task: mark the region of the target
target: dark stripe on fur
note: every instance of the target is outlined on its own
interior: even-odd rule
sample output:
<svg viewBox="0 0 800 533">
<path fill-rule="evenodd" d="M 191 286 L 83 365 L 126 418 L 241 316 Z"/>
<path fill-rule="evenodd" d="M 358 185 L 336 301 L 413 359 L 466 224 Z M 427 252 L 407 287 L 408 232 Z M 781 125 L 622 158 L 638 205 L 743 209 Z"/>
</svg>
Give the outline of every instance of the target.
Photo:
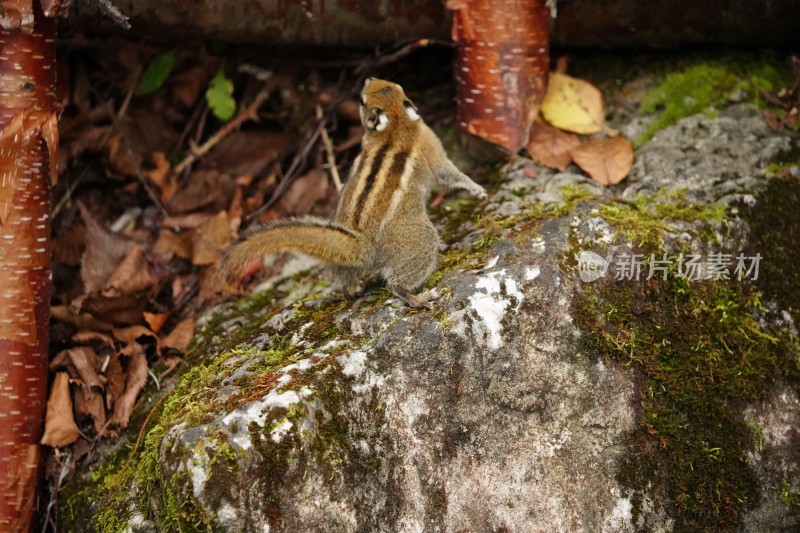
<svg viewBox="0 0 800 533">
<path fill-rule="evenodd" d="M 351 237 L 357 238 L 358 234 L 348 229 L 329 222 L 289 218 L 271 222 L 263 225 L 251 226 L 242 236 L 242 240 L 256 234 L 276 228 L 289 227 L 316 227 L 328 229 L 338 232 Z"/>
<path fill-rule="evenodd" d="M 337 216 L 343 213 L 352 213 L 352 204 L 357 193 L 356 191 L 358 184 L 358 178 L 363 171 L 368 155 L 366 152 L 362 152 L 357 163 L 351 172 L 343 192 L 344 195 L 339 206 L 341 213 L 337 212 Z M 352 217 L 347 216 L 347 220 Z"/>
<path fill-rule="evenodd" d="M 359 227 L 361 215 L 362 215 L 365 205 L 375 181 L 383 166 L 383 161 L 389 149 L 389 143 L 387 143 L 379 150 L 374 159 L 371 166 L 370 173 L 367 178 L 364 189 L 359 197 L 356 209 L 356 213 L 354 223 L 355 227 Z"/>
<path fill-rule="evenodd" d="M 384 182 L 381 194 L 386 195 L 392 195 L 399 189 L 401 179 L 405 169 L 409 155 L 409 152 L 402 151 L 394 154 L 388 174 Z"/>
</svg>

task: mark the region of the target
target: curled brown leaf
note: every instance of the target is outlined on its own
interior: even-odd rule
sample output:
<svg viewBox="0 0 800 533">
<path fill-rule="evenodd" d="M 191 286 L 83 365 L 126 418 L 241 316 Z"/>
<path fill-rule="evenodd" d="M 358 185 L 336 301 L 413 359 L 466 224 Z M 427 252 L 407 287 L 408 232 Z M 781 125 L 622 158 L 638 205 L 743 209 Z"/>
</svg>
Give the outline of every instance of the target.
<svg viewBox="0 0 800 533">
<path fill-rule="evenodd" d="M 629 140 L 623 137 L 603 139 L 590 139 L 571 151 L 575 163 L 597 182 L 605 186 L 616 184 L 623 180 L 631 170 L 634 158 L 634 152 L 633 147 Z"/>
<path fill-rule="evenodd" d="M 581 144 L 577 135 L 556 128 L 547 124 L 536 122 L 532 127 L 526 148 L 532 159 L 541 165 L 563 171 L 572 161 L 571 151 Z"/>
<path fill-rule="evenodd" d="M 41 444 L 53 447 L 61 447 L 71 444 L 77 440 L 81 433 L 75 422 L 72 410 L 72 401 L 69 388 L 69 378 L 67 372 L 58 372 L 53 382 L 47 404 L 44 436 L 41 440 Z"/>
</svg>

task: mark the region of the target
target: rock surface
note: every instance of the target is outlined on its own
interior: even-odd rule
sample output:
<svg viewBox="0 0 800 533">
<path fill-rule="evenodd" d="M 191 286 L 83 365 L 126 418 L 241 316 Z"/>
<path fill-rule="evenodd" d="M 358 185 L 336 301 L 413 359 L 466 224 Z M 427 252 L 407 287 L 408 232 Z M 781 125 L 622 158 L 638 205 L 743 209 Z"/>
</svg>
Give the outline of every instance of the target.
<svg viewBox="0 0 800 533">
<path fill-rule="evenodd" d="M 619 481 L 623 460 L 638 451 L 627 437 L 642 422 L 645 387 L 636 367 L 605 359 L 587 341 L 603 332 L 586 330 L 576 316 L 576 302 L 585 289 L 575 260 L 581 249 L 616 254 L 640 245 L 599 211 L 611 194 L 577 173 L 540 174 L 536 179 L 526 177 L 524 161 L 504 171 L 499 188 L 482 212 L 491 222 L 462 222 L 447 257 L 458 257 L 435 285 L 439 298 L 433 311 L 412 311 L 374 291 L 356 302 L 341 301 L 338 293 L 315 285 L 315 273 L 278 281 L 247 319 L 234 318 L 243 305 L 232 306 L 208 323 L 200 337 L 208 372 L 187 376 L 146 443 L 151 453 L 124 489 L 129 506 L 118 515 L 131 532 L 172 530 L 182 523 L 216 531 L 435 531 L 594 532 L 673 531 L 681 524 L 671 488 L 658 479 L 634 488 Z M 738 105 L 715 119 L 694 115 L 662 131 L 638 152 L 634 172 L 619 188 L 624 201 L 682 190 L 689 202 L 728 206 L 727 223 L 675 220 L 663 229 L 664 246 L 705 247 L 702 227 L 722 236 L 733 250 L 745 241 L 747 225 L 738 215 L 744 205 L 754 204 L 766 185 L 765 166 L 790 147 L 790 138 L 771 132 L 753 107 Z M 747 461 L 759 484 L 757 499 L 741 505 L 740 530 L 756 532 L 787 531 L 800 527 L 797 509 L 781 500 L 781 483 L 790 492 L 800 489 L 800 407 L 797 382 L 771 382 L 769 394 L 743 408 L 745 419 L 759 425 L 763 439 L 748 451 Z M 85 528 L 97 527 L 102 510 L 97 508 Z"/>
</svg>

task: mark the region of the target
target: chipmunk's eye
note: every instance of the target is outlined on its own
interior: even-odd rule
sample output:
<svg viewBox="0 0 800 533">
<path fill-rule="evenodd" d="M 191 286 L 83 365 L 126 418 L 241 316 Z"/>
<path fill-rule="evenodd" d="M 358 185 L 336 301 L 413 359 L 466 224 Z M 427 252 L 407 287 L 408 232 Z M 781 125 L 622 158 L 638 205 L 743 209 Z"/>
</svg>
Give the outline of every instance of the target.
<svg viewBox="0 0 800 533">
<path fill-rule="evenodd" d="M 389 119 L 383 109 L 377 108 L 372 108 L 369 112 L 368 116 L 364 119 L 364 126 L 371 131 L 383 131 L 389 123 Z"/>
</svg>

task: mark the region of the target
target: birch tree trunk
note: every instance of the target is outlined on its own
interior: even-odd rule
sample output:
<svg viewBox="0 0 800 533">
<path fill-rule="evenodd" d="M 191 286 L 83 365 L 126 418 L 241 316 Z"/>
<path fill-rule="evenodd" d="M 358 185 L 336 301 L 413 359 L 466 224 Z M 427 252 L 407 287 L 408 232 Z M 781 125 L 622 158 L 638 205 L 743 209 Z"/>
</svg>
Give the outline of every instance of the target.
<svg viewBox="0 0 800 533">
<path fill-rule="evenodd" d="M 45 18 L 38 4 L 29 0 L 3 0 L 0 4 L 0 492 L 0 531 L 29 531 L 36 502 L 36 490 L 39 473 L 40 446 L 47 384 L 48 330 L 50 296 L 50 187 L 54 175 L 57 138 L 55 108 L 54 20 Z"/>
<path fill-rule="evenodd" d="M 459 53 L 455 71 L 458 109 L 457 124 L 461 130 L 481 137 L 516 153 L 527 140 L 529 130 L 536 116 L 546 89 L 549 66 L 549 11 L 546 0 L 451 0 L 448 4 L 454 11 L 453 40 L 459 44 Z"/>
</svg>

